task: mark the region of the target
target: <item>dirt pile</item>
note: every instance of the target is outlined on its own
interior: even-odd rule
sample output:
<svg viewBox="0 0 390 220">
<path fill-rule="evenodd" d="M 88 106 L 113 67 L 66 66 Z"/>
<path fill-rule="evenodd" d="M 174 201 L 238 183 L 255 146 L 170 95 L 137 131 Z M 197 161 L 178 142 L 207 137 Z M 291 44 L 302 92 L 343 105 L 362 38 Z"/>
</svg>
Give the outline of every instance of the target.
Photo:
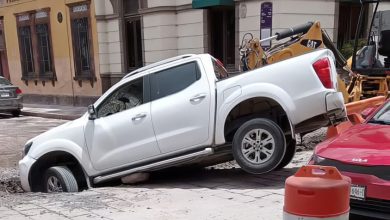
<svg viewBox="0 0 390 220">
<path fill-rule="evenodd" d="M 312 150 L 314 149 L 316 145 L 325 140 L 327 131 L 327 128 L 322 128 L 309 133 L 308 133 L 302 136 L 303 135 L 298 135 L 296 136 L 297 146 L 297 152 L 301 151 Z"/>
<path fill-rule="evenodd" d="M 18 172 L 16 168 L 0 168 L 0 192 L 11 193 L 19 193 L 24 192 L 21 186 L 20 179 L 19 181 L 19 176 Z"/>
</svg>

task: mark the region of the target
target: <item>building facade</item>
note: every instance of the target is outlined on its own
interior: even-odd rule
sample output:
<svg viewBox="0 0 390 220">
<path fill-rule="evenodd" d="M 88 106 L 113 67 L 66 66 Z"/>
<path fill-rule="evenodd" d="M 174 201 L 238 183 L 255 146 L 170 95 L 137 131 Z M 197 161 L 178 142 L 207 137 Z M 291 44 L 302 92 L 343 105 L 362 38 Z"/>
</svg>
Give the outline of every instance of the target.
<svg viewBox="0 0 390 220">
<path fill-rule="evenodd" d="M 223 62 L 228 69 L 234 71 L 239 69 L 239 56 L 238 48 L 245 33 L 252 33 L 255 38 L 263 38 L 285 29 L 311 21 L 320 21 L 323 29 L 325 29 L 332 40 L 337 43 L 339 34 L 343 34 L 343 41 L 352 38 L 359 10 L 359 0 L 342 1 L 328 0 L 271 0 L 265 1 L 255 0 L 118 0 L 96 0 L 96 8 L 99 42 L 100 71 L 102 75 L 103 91 L 120 79 L 125 73 L 142 66 L 173 56 L 189 53 L 209 53 Z M 271 13 L 268 33 L 264 31 L 261 23 L 263 19 L 262 8 L 264 4 L 271 5 Z M 339 15 L 341 9 L 345 15 L 343 20 Z M 343 25 L 341 31 L 339 27 L 340 18 Z M 348 28 L 348 33 L 344 34 Z"/>
<path fill-rule="evenodd" d="M 331 39 L 340 47 L 346 42 L 354 38 L 360 8 L 359 4 L 360 0 L 241 0 L 49 0 L 0 0 L 0 75 L 4 75 L 23 90 L 26 102 L 60 104 L 88 105 L 119 80 L 127 73 L 142 66 L 170 57 L 190 53 L 209 53 L 221 60 L 228 69 L 234 71 L 239 70 L 240 56 L 238 50 L 241 40 L 246 33 L 250 33 L 257 38 L 264 38 L 272 35 L 279 31 L 310 21 L 320 21 L 322 28 L 326 30 Z M 366 15 L 371 14 L 368 9 Z"/>
<path fill-rule="evenodd" d="M 26 101 L 35 103 L 70 104 L 84 105 L 93 101 L 102 93 L 102 89 L 99 71 L 99 64 L 98 47 L 94 1 L 66 0 L 57 0 L 53 1 L 41 0 L 3 0 L 0 9 L 0 21 L 1 39 L 3 46 L 0 53 L 2 66 L 8 66 L 8 68 L 2 68 L 2 74 L 8 78 L 15 84 L 19 86 L 24 93 Z"/>
</svg>

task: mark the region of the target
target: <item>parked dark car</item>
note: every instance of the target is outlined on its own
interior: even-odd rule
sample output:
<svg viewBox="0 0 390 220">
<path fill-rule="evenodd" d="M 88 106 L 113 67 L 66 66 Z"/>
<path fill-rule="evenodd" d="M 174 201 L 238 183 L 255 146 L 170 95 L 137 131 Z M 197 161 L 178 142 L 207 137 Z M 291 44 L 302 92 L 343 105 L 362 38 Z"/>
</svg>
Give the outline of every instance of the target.
<svg viewBox="0 0 390 220">
<path fill-rule="evenodd" d="M 14 117 L 18 117 L 20 114 L 23 107 L 22 101 L 23 99 L 22 95 L 22 91 L 16 86 L 12 85 L 10 81 L 9 81 L 5 78 L 0 76 L 0 112 L 3 113 L 11 113 Z"/>
<path fill-rule="evenodd" d="M 351 213 L 360 216 L 365 216 L 365 219 L 390 219 L 390 99 L 385 104 L 375 110 L 372 109 L 370 114 L 364 123 L 353 126 L 344 132 L 334 138 L 331 138 L 321 143 L 317 146 L 311 159 L 310 164 L 329 166 L 335 166 L 341 171 L 343 175 L 350 177 L 352 181 L 350 199 L 351 197 Z"/>
</svg>

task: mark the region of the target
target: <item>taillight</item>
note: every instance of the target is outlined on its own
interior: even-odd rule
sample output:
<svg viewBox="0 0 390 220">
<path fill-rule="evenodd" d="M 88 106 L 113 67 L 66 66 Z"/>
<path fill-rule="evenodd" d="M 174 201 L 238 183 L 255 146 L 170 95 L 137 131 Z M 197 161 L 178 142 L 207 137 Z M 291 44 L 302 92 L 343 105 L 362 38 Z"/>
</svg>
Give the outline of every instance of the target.
<svg viewBox="0 0 390 220">
<path fill-rule="evenodd" d="M 333 85 L 331 77 L 331 71 L 330 62 L 328 58 L 322 58 L 314 63 L 313 66 L 314 69 L 317 75 L 325 88 L 332 89 L 333 87 Z"/>
<path fill-rule="evenodd" d="M 16 94 L 19 95 L 23 92 L 18 88 L 16 90 Z"/>
<path fill-rule="evenodd" d="M 224 66 L 223 64 L 219 59 L 215 58 L 218 65 L 222 66 L 223 68 Z"/>
</svg>

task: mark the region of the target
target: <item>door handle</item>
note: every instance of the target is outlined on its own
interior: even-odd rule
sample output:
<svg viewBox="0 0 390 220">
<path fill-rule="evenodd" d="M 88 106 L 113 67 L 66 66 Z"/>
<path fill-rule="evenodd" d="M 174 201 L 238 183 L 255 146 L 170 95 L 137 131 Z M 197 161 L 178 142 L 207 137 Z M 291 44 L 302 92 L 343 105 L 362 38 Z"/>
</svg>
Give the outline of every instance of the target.
<svg viewBox="0 0 390 220">
<path fill-rule="evenodd" d="M 202 93 L 203 94 L 198 94 L 191 98 L 190 101 L 193 102 L 197 102 L 205 98 L 206 98 L 206 94 Z"/>
<path fill-rule="evenodd" d="M 132 121 L 138 121 L 146 117 L 148 115 L 145 113 L 141 113 L 136 115 L 132 118 Z"/>
</svg>

